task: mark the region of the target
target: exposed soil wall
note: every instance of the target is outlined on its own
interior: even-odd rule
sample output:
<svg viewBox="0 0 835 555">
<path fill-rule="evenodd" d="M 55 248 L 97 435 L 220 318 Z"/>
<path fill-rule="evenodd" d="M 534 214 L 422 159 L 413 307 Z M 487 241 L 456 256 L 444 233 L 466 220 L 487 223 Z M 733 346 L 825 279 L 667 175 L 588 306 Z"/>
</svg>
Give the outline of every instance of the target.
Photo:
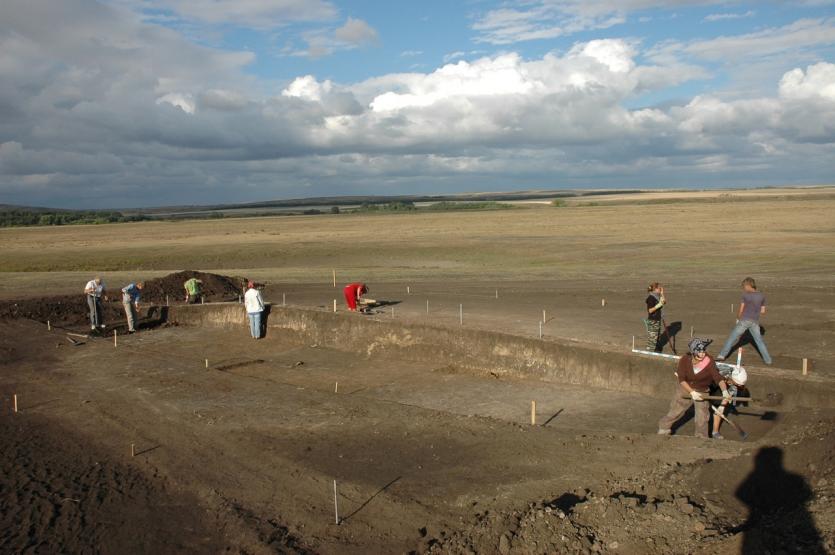
<svg viewBox="0 0 835 555">
<path fill-rule="evenodd" d="M 202 280 L 201 291 L 206 301 L 230 301 L 241 295 L 244 278 L 235 278 L 216 274 L 186 270 L 162 277 L 145 281 L 141 297 L 143 304 L 153 303 L 164 304 L 168 301 L 171 305 L 183 302 L 185 281 L 193 277 Z M 75 295 L 44 296 L 0 302 L 0 318 L 28 318 L 44 323 L 48 321 L 55 325 L 81 325 L 87 323 L 89 311 L 86 297 L 82 291 L 86 282 L 79 284 L 79 293 Z M 104 320 L 107 324 L 124 319 L 124 312 L 121 302 L 120 288 L 128 284 L 106 283 L 109 300 L 103 302 Z"/>
<path fill-rule="evenodd" d="M 611 352 L 579 345 L 532 339 L 488 331 L 448 328 L 398 322 L 381 322 L 355 314 L 338 313 L 274 306 L 267 321 L 271 333 L 294 333 L 303 341 L 353 352 L 363 352 L 368 355 L 382 354 L 420 361 L 432 360 L 441 365 L 451 365 L 474 373 L 526 378 L 632 392 L 666 398 L 672 391 L 674 366 L 670 361 L 652 359 L 625 352 Z M 803 407 L 835 408 L 835 383 L 817 376 L 793 376 L 777 369 L 749 370 L 752 395 L 762 404 L 786 408 Z M 247 317 L 242 306 L 233 302 L 207 305 L 171 307 L 169 319 L 181 324 L 222 326 L 245 326 Z"/>
</svg>

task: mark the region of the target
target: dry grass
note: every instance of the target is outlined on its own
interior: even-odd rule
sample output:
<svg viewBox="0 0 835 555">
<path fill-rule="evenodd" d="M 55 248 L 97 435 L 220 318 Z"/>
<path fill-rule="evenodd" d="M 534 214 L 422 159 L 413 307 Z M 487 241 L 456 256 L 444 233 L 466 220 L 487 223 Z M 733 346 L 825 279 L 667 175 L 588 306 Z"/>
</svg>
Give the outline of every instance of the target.
<svg viewBox="0 0 835 555">
<path fill-rule="evenodd" d="M 835 268 L 835 197 L 819 197 L 820 190 L 810 190 L 810 196 L 701 204 L 684 199 L 656 205 L 576 206 L 561 208 L 534 205 L 524 209 L 469 213 L 353 214 L 56 227 L 3 229 L 0 233 L 0 294 L 6 296 L 41 284 L 59 289 L 75 287 L 91 273 L 100 272 L 129 279 L 189 268 L 254 274 L 263 279 L 327 282 L 331 267 L 377 280 L 457 278 L 466 279 L 615 279 L 650 274 L 687 281 L 736 279 L 743 272 L 785 281 L 820 280 L 831 283 Z"/>
</svg>

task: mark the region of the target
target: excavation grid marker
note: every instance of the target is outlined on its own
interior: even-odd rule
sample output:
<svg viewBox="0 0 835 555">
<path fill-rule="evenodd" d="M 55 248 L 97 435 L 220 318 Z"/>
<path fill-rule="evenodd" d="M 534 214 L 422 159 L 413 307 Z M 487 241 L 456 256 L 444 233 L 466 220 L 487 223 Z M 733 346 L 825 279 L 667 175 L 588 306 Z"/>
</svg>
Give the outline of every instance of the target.
<svg viewBox="0 0 835 555">
<path fill-rule="evenodd" d="M 334 503 L 335 519 L 335 524 L 338 525 L 340 524 L 338 505 L 337 490 L 337 484 L 336 480 L 333 480 Z"/>
</svg>

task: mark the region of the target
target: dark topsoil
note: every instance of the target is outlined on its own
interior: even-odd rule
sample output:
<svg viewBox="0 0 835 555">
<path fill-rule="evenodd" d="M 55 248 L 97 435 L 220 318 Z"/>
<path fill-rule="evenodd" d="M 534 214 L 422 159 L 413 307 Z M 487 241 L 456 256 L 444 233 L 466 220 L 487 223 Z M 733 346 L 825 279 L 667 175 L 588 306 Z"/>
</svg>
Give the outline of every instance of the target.
<svg viewBox="0 0 835 555">
<path fill-rule="evenodd" d="M 140 303 L 165 305 L 167 295 L 169 304 L 184 303 L 184 282 L 193 277 L 202 280 L 202 293 L 206 302 L 236 301 L 242 290 L 246 279 L 189 270 L 184 270 L 166 276 L 145 281 Z M 50 296 L 33 297 L 22 300 L 0 302 L 0 318 L 26 318 L 44 323 L 48 321 L 57 326 L 69 326 L 85 324 L 89 321 L 87 302 L 84 293 L 76 295 Z M 124 320 L 120 289 L 123 285 L 108 284 L 105 279 L 109 301 L 103 302 L 105 323 Z"/>
<path fill-rule="evenodd" d="M 419 552 L 435 554 L 468 553 L 499 553 L 503 555 L 538 553 L 626 553 L 631 554 L 738 553 L 746 555 L 803 553 L 810 555 L 833 553 L 835 542 L 832 530 L 833 461 L 832 447 L 835 436 L 830 422 L 819 421 L 782 446 L 767 446 L 728 460 L 703 459 L 689 464 L 662 465 L 629 479 L 607 480 L 605 486 L 596 491 L 580 487 L 555 499 L 532 502 L 523 510 L 495 513 L 483 511 L 471 527 L 427 537 Z M 805 468 L 806 476 L 788 471 L 785 466 Z M 816 521 L 826 529 L 816 528 Z"/>
<path fill-rule="evenodd" d="M 169 369 L 169 376 L 153 372 L 154 364 L 81 371 L 69 363 L 68 347 L 46 349 L 46 329 L 27 320 L 0 320 L 0 553 L 216 553 L 226 551 L 245 553 L 382 553 L 412 549 L 414 553 L 475 553 L 508 555 L 538 553 L 624 554 L 791 553 L 821 554 L 835 552 L 835 422 L 830 411 L 805 410 L 787 414 L 765 441 L 751 442 L 735 456 L 710 460 L 701 444 L 681 437 L 664 438 L 661 449 L 675 450 L 685 462 L 653 464 L 649 451 L 660 447 L 655 434 L 589 437 L 555 429 L 547 436 L 518 433 L 524 428 L 486 418 L 466 418 L 346 395 L 324 396 L 314 388 L 276 387 L 264 381 L 228 373 Z M 420 461 L 425 467 L 427 487 L 454 493 L 469 490 L 460 484 L 480 479 L 501 495 L 478 497 L 479 504 L 422 506 L 441 496 L 373 493 L 356 519 L 337 527 L 318 523 L 322 504 L 330 521 L 330 482 L 301 478 L 307 468 L 335 477 L 338 469 L 355 468 L 358 482 L 379 482 L 381 465 L 364 457 L 376 449 L 399 473 Z M 320 421 L 338 430 L 328 433 L 318 426 L 286 426 L 276 438 L 245 425 L 193 424 L 208 419 L 196 411 L 186 420 L 189 395 L 205 396 L 212 405 L 204 412 L 218 419 L 242 417 L 241 403 L 264 389 L 296 412 L 311 406 Z M 171 449 L 171 461 L 160 468 L 112 451 L 71 429 L 86 420 L 93 427 L 118 424 L 134 430 L 154 430 Z M 505 502 L 501 491 L 513 491 L 502 480 L 488 481 L 499 472 L 506 477 L 521 473 L 542 477 L 542 489 Z M 29 398 L 51 399 L 53 419 L 38 415 L 39 406 L 30 404 L 18 415 L 8 413 L 12 394 L 22 391 Z M 628 475 L 606 456 L 618 450 L 647 454 L 647 465 Z M 154 355 L 153 343 L 140 344 L 135 335 L 110 356 L 140 360 Z M 156 403 L 154 412 L 125 392 L 147 390 L 176 401 Z M 555 498 L 547 477 L 573 475 L 571 488 Z M 81 390 L 96 397 L 83 414 L 69 408 Z M 161 279 L 178 295 L 188 272 Z M 210 466 L 223 478 L 214 482 L 195 469 Z M 264 482 L 278 494 L 265 504 L 260 491 Z M 538 447 L 540 437 L 562 442 L 563 448 Z M 461 472 L 462 464 L 488 473 L 483 477 Z M 92 352 L 105 366 L 110 360 L 100 350 Z M 85 350 L 104 344 L 92 339 Z M 543 455 L 565 450 L 553 460 Z M 363 454 L 351 455 L 359 444 Z"/>
<path fill-rule="evenodd" d="M 188 495 L 174 492 L 163 478 L 149 478 L 131 465 L 112 461 L 87 442 L 80 441 L 65 430 L 56 430 L 55 424 L 33 415 L 12 417 L 7 413 L 0 418 L 0 533 L 0 552 L 7 553 L 219 553 L 229 548 L 213 518 Z"/>
</svg>

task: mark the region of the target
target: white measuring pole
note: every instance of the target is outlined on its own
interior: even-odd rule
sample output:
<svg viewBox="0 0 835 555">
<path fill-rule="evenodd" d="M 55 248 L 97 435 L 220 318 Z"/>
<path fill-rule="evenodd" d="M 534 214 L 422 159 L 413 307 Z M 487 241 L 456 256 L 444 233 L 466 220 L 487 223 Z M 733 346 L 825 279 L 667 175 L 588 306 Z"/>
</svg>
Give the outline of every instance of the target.
<svg viewBox="0 0 835 555">
<path fill-rule="evenodd" d="M 336 480 L 333 480 L 334 503 L 335 517 L 335 524 L 339 526 L 340 522 L 338 509 L 337 488 L 337 484 Z"/>
</svg>

